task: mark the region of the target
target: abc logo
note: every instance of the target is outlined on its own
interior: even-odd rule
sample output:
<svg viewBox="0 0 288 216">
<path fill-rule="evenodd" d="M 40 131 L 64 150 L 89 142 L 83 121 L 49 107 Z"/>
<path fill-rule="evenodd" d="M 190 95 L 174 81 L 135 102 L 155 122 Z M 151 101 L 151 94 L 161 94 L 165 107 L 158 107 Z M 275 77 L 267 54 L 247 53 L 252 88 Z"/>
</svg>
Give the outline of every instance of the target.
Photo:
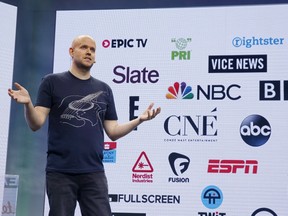
<svg viewBox="0 0 288 216">
<path fill-rule="evenodd" d="M 256 115 L 251 115 L 245 118 L 241 124 L 240 129 L 240 133 L 242 138 L 244 142 L 251 146 L 256 147 L 260 146 L 264 144 L 269 140 L 271 132 L 271 128 L 269 123 L 263 116 L 254 114 Z"/>
</svg>

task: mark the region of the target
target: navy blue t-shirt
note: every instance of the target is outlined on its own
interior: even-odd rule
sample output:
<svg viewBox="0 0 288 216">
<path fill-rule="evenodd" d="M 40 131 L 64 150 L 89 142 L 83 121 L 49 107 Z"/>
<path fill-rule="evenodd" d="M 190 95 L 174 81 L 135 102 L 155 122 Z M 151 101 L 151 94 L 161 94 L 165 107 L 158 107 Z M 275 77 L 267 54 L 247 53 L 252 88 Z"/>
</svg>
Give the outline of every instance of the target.
<svg viewBox="0 0 288 216">
<path fill-rule="evenodd" d="M 35 106 L 41 106 L 50 108 L 49 118 L 48 139 L 47 164 L 46 171 L 53 171 L 69 173 L 86 173 L 104 170 L 102 161 L 103 157 L 103 149 L 104 137 L 103 124 L 104 120 L 117 120 L 117 115 L 114 102 L 113 94 L 111 88 L 105 83 L 92 77 L 87 80 L 81 80 L 75 77 L 70 71 L 61 73 L 51 74 L 44 77 L 40 86 Z"/>
</svg>

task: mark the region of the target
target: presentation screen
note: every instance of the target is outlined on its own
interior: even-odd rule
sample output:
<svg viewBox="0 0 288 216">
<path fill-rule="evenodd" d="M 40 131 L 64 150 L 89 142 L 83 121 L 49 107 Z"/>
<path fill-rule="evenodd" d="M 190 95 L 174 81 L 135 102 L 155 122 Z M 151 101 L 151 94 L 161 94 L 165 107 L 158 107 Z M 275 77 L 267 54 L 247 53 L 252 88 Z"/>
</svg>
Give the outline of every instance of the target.
<svg viewBox="0 0 288 216">
<path fill-rule="evenodd" d="M 114 142 L 106 137 L 104 147 L 104 163 L 109 184 L 109 197 L 114 216 L 173 216 L 210 215 L 219 216 L 230 215 L 237 216 L 284 215 L 288 213 L 287 144 L 285 135 L 288 129 L 288 71 L 288 35 L 286 29 L 288 17 L 288 5 L 256 5 L 246 6 L 113 10 L 57 11 L 55 39 L 54 74 L 69 70 L 71 60 L 68 51 L 72 41 L 77 35 L 87 34 L 95 38 L 97 44 L 96 53 L 96 62 L 92 69 L 92 76 L 109 84 L 113 91 L 120 124 L 139 116 L 152 102 L 163 111 L 152 121 L 144 122 L 128 135 Z M 48 211 L 48 205 L 46 200 L 45 216 Z M 81 215 L 77 207 L 77 215 Z"/>
<path fill-rule="evenodd" d="M 0 141 L 0 186 L 0 203 L 2 203 L 2 215 L 5 215 L 5 210 L 7 206 L 9 201 L 13 204 L 13 209 L 15 209 L 16 203 L 11 200 L 4 198 L 5 202 L 2 202 L 3 200 L 4 187 L 8 186 L 6 181 L 5 183 L 5 177 L 7 153 L 7 148 L 9 125 L 10 110 L 10 106 L 11 100 L 7 93 L 7 89 L 11 87 L 13 74 L 14 54 L 15 43 L 16 25 L 17 7 L 13 6 L 0 2 L 0 20 L 3 20 L 0 23 L 1 34 L 0 39 L 0 66 L 1 64 L 0 79 L 1 83 L 0 88 L 0 101 L 1 99 L 0 113 L 3 113 L 0 116 L 0 128 L 1 132 Z"/>
</svg>

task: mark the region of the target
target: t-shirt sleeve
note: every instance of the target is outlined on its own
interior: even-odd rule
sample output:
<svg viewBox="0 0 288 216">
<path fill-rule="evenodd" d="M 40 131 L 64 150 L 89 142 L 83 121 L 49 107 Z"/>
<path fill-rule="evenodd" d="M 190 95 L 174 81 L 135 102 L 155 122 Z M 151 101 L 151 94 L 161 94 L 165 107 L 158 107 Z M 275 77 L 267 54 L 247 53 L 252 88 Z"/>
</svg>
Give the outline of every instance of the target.
<svg viewBox="0 0 288 216">
<path fill-rule="evenodd" d="M 51 108 L 52 104 L 52 94 L 51 85 L 48 77 L 44 77 L 41 82 L 39 87 L 37 96 L 35 106 L 41 106 L 49 108 Z"/>
<path fill-rule="evenodd" d="M 108 94 L 109 101 L 107 109 L 105 116 L 105 120 L 118 120 L 118 116 L 117 115 L 115 103 L 113 93 L 111 88 L 109 86 L 108 88 L 108 92 L 109 96 Z"/>
</svg>

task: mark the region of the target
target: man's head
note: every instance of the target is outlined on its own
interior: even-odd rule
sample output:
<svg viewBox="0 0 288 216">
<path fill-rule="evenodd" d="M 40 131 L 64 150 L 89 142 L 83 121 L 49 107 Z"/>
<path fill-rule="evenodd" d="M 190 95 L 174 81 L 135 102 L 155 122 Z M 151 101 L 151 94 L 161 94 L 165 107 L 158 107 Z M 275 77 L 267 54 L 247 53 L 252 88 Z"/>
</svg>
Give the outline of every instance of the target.
<svg viewBox="0 0 288 216">
<path fill-rule="evenodd" d="M 79 70 L 90 71 L 91 66 L 92 67 L 95 62 L 96 48 L 96 43 L 94 39 L 91 36 L 87 35 L 80 35 L 75 38 L 72 43 L 70 48 L 69 49 L 69 53 L 72 59 L 72 67 Z"/>
</svg>

